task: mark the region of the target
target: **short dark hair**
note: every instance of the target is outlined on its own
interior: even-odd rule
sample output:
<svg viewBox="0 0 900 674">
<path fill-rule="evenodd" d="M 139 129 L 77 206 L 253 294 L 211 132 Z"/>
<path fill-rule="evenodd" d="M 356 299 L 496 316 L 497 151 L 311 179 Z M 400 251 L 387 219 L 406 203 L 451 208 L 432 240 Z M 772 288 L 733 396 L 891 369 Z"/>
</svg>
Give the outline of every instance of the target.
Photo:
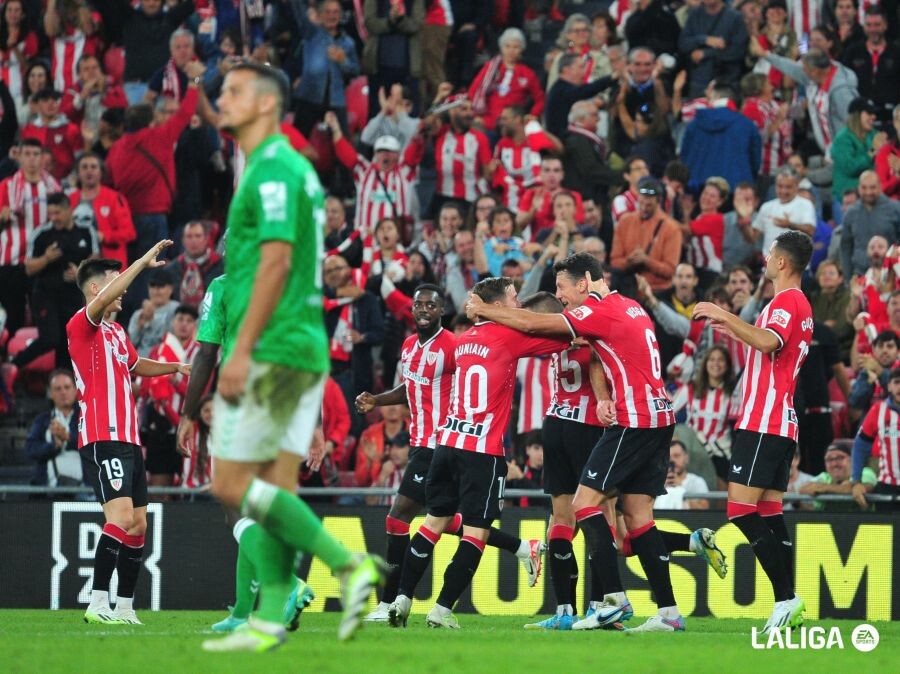
<svg viewBox="0 0 900 674">
<path fill-rule="evenodd" d="M 65 368 L 54 368 L 50 373 L 47 380 L 49 385 L 55 377 L 60 376 L 67 376 L 75 385 L 75 378 L 74 374 L 71 369 Z"/>
<path fill-rule="evenodd" d="M 887 22 L 887 14 L 884 10 L 880 5 L 872 5 L 866 9 L 865 13 L 867 18 L 871 16 L 878 16 L 882 18 Z"/>
<path fill-rule="evenodd" d="M 672 160 L 665 166 L 664 173 L 664 177 L 681 183 L 686 186 L 690 180 L 690 170 L 688 166 L 679 160 Z"/>
<path fill-rule="evenodd" d="M 154 111 L 153 106 L 148 103 L 141 103 L 130 106 L 125 112 L 124 123 L 126 131 L 131 132 L 139 131 L 150 126 L 153 121 L 154 115 Z"/>
<path fill-rule="evenodd" d="M 29 147 L 33 147 L 37 148 L 43 152 L 44 147 L 42 143 L 38 139 L 34 138 L 25 138 L 20 141 L 19 146 L 20 148 Z"/>
<path fill-rule="evenodd" d="M 890 373 L 889 377 L 889 381 L 893 380 L 900 379 L 900 368 L 894 368 Z"/>
<path fill-rule="evenodd" d="M 543 438 L 542 431 L 538 429 L 526 432 L 522 436 L 523 446 L 526 447 L 533 445 L 539 445 L 543 448 Z"/>
<path fill-rule="evenodd" d="M 51 100 L 49 99 L 58 100 L 62 98 L 62 94 L 51 87 L 47 87 L 34 93 L 31 97 L 31 102 L 39 102 L 45 100 Z"/>
<path fill-rule="evenodd" d="M 567 52 L 562 55 L 559 60 L 558 67 L 558 71 L 560 72 L 574 63 L 578 60 L 585 58 L 581 55 Z"/>
<path fill-rule="evenodd" d="M 471 321 L 465 313 L 461 313 L 456 315 L 451 319 L 450 326 L 451 331 L 455 331 L 458 327 L 472 327 L 474 324 L 472 320 Z"/>
<path fill-rule="evenodd" d="M 884 330 L 876 336 L 873 342 L 873 346 L 878 346 L 889 342 L 893 342 L 900 349 L 900 339 L 894 331 L 890 330 Z"/>
<path fill-rule="evenodd" d="M 439 213 L 445 210 L 455 210 L 460 218 L 464 220 L 465 218 L 465 210 L 463 206 L 460 202 L 453 200 L 444 203 L 439 210 Z M 491 195 L 481 195 L 484 196 L 493 196 Z"/>
<path fill-rule="evenodd" d="M 277 88 L 279 109 L 278 114 L 279 121 L 284 113 L 287 104 L 290 99 L 290 83 L 286 75 L 280 70 L 269 65 L 245 60 L 231 67 L 229 72 L 242 71 L 249 71 L 255 74 L 258 78 L 269 82 Z"/>
<path fill-rule="evenodd" d="M 775 245 L 780 251 L 784 252 L 791 261 L 792 268 L 795 272 L 802 273 L 806 268 L 809 263 L 813 250 L 812 239 L 806 234 L 802 232 L 794 230 L 790 230 L 782 233 L 775 240 Z"/>
<path fill-rule="evenodd" d="M 189 315 L 196 321 L 199 317 L 199 313 L 197 307 L 191 304 L 182 303 L 177 306 L 175 310 L 174 315 L 183 314 Z"/>
<path fill-rule="evenodd" d="M 86 284 L 93 279 L 97 277 L 104 277 L 109 271 L 119 271 L 123 268 L 121 261 L 109 258 L 95 258 L 82 261 L 78 267 L 76 274 L 76 281 L 78 286 L 83 291 Z"/>
<path fill-rule="evenodd" d="M 486 303 L 492 303 L 496 301 L 502 301 L 506 295 L 506 289 L 513 286 L 512 279 L 505 277 L 489 277 L 478 282 L 472 289 L 472 293 L 476 295 Z"/>
<path fill-rule="evenodd" d="M 637 161 L 641 161 L 647 164 L 647 160 L 643 156 L 639 155 L 630 155 L 625 159 L 622 170 L 623 174 L 630 173 L 632 169 L 632 165 Z"/>
<path fill-rule="evenodd" d="M 554 274 L 565 273 L 574 281 L 584 278 L 586 273 L 590 272 L 592 279 L 597 280 L 602 279 L 603 269 L 602 264 L 591 254 L 584 252 L 580 252 L 569 256 L 555 263 L 553 267 Z"/>
<path fill-rule="evenodd" d="M 561 313 L 564 309 L 562 302 L 551 293 L 544 291 L 540 291 L 532 295 L 522 302 L 522 308 L 531 310 L 540 313 Z"/>
<path fill-rule="evenodd" d="M 46 197 L 46 202 L 47 206 L 57 206 L 63 208 L 70 208 L 71 204 L 68 196 L 63 192 L 55 192 Z"/>
<path fill-rule="evenodd" d="M 438 285 L 430 283 L 421 283 L 414 289 L 413 297 L 421 291 L 426 291 L 434 293 L 436 297 L 440 298 L 441 303 L 445 303 L 445 294 L 443 289 Z"/>
</svg>

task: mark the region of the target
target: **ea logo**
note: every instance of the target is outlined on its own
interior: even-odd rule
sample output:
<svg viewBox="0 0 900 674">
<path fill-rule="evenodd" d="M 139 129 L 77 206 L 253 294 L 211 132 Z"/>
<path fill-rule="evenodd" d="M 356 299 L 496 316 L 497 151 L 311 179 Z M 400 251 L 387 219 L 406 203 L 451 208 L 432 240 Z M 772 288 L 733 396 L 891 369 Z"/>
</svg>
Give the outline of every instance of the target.
<svg viewBox="0 0 900 674">
<path fill-rule="evenodd" d="M 869 652 L 875 649 L 878 645 L 880 639 L 878 631 L 874 626 L 867 624 L 861 624 L 853 629 L 851 637 L 851 643 L 856 649 L 862 652 Z"/>
</svg>

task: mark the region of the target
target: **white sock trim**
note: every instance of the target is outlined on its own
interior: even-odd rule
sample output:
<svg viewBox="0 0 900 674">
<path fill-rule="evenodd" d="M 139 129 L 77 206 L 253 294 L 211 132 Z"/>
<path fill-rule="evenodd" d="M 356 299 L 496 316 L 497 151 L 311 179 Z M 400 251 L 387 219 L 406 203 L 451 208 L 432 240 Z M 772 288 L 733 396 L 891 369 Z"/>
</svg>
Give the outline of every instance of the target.
<svg viewBox="0 0 900 674">
<path fill-rule="evenodd" d="M 278 487 L 258 478 L 254 478 L 249 487 L 242 506 L 241 514 L 247 517 L 251 517 L 260 523 L 264 523 L 267 515 L 272 504 L 278 493 Z"/>
</svg>

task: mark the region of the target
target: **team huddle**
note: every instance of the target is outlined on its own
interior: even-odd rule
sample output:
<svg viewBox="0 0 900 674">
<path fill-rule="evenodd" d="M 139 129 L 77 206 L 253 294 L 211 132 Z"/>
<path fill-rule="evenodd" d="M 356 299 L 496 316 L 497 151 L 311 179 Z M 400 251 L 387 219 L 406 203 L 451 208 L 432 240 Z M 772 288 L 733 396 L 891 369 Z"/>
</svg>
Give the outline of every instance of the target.
<svg viewBox="0 0 900 674">
<path fill-rule="evenodd" d="M 363 620 L 406 627 L 416 589 L 444 532 L 461 537 L 425 624 L 437 628 L 460 628 L 451 611 L 475 575 L 486 544 L 511 552 L 520 560 L 531 586 L 536 585 L 546 550 L 558 611 L 527 629 L 622 630 L 633 614 L 619 574 L 619 555 L 637 555 L 659 606 L 658 614 L 628 632 L 685 630 L 668 573 L 671 552 L 694 552 L 723 578 L 728 568 L 711 529 L 682 534 L 657 529 L 652 504 L 665 490 L 675 415 L 665 387 L 654 323 L 640 304 L 607 287 L 600 263 L 588 253 L 575 254 L 555 264 L 556 294 L 538 293 L 520 303 L 511 279 L 493 277 L 476 283 L 465 309 L 476 325 L 458 337 L 441 327 L 444 292 L 432 284 L 417 287 L 411 307 L 416 332 L 402 344 L 400 385 L 381 394 L 360 393 L 356 410 L 365 414 L 377 406 L 404 403 L 410 407 L 411 458 L 386 522 L 387 559 L 348 553 L 294 492 L 300 462 L 317 463 L 321 446 L 316 433 L 329 350 L 322 314 L 321 259 L 324 196 L 313 169 L 277 133 L 285 86 L 277 72 L 265 66 L 241 65 L 230 70 L 218 102 L 223 126 L 247 152 L 247 166 L 229 211 L 225 274 L 205 299 L 199 338 L 201 346 L 184 400 L 187 415 L 208 387 L 221 344 L 222 357 L 210 443 L 214 460 L 213 492 L 228 509 L 243 516 L 234 527 L 239 544 L 236 608 L 212 629 L 228 636 L 203 642 L 207 651 L 268 650 L 281 644 L 313 594 L 295 575 L 298 552 L 318 556 L 342 579 L 343 614 L 338 637 L 349 638 Z M 744 534 L 773 586 L 776 604 L 765 631 L 801 624 L 804 604 L 794 591 L 792 549 L 781 508 L 798 434 L 792 400 L 798 372 L 810 347 L 813 318 L 799 281 L 812 253 L 811 239 L 798 231 L 785 231 L 768 250 L 766 274 L 777 294 L 753 326 L 711 303 L 698 303 L 694 315 L 747 346 L 747 365 L 729 475 L 728 517 Z M 77 277 L 88 304 L 67 326 L 82 412 L 80 446 L 97 468 L 96 491 L 107 521 L 97 550 L 88 622 L 140 624 L 132 604 L 146 528 L 147 487 L 129 382 L 132 372 L 146 377 L 190 372 L 190 366 L 139 359 L 122 328 L 111 320 L 128 285 L 172 242 L 164 241 L 121 274 L 113 261 L 85 261 Z M 536 356 L 552 358 L 555 385 L 544 423 L 544 489 L 553 503 L 546 542 L 521 539 L 493 526 L 501 514 L 507 470 L 503 440 L 509 425 L 518 359 Z M 580 620 L 574 589 L 579 575 L 571 541 L 580 529 L 590 555 L 591 599 Z M 378 608 L 363 619 L 370 592 L 384 582 Z M 109 585 L 113 569 L 120 573 L 116 608 L 110 608 Z M 425 524 L 410 538 L 410 521 L 425 510 Z M 179 443 L 187 445 L 188 428 L 179 428 Z"/>
</svg>

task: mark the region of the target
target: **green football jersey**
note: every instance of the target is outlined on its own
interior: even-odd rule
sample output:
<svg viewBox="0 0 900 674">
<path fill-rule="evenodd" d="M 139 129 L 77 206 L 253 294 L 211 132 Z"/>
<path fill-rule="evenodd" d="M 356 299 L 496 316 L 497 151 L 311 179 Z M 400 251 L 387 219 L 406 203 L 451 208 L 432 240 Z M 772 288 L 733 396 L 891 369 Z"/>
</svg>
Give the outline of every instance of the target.
<svg viewBox="0 0 900 674">
<path fill-rule="evenodd" d="M 222 274 L 211 281 L 207 289 L 200 307 L 199 325 L 197 339 L 202 342 L 221 345 L 225 342 L 228 326 L 223 298 L 226 275 Z"/>
<path fill-rule="evenodd" d="M 272 241 L 288 242 L 293 246 L 292 264 L 282 297 L 253 349 L 253 361 L 273 363 L 313 373 L 326 373 L 330 365 L 328 341 L 324 320 L 321 274 L 325 226 L 324 193 L 315 171 L 309 161 L 292 149 L 286 137 L 279 134 L 267 138 L 248 156 L 245 171 L 234 194 L 228 213 L 226 251 L 226 276 L 224 298 L 230 326 L 223 350 L 223 360 L 229 359 L 249 304 L 260 260 L 260 245 Z"/>
</svg>

